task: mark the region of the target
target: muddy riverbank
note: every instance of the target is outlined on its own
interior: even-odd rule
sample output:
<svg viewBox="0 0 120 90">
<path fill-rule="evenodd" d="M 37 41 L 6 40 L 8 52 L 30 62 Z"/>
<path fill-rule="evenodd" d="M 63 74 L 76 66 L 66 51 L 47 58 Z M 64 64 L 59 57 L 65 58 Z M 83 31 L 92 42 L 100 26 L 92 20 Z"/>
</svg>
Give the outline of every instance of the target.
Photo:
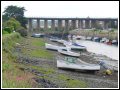
<svg viewBox="0 0 120 90">
<path fill-rule="evenodd" d="M 107 74 L 103 73 L 103 69 L 97 72 L 84 71 L 74 70 L 58 69 L 57 66 L 57 57 L 64 57 L 66 56 L 62 55 L 55 51 L 49 51 L 53 56 L 53 58 L 52 59 L 37 57 L 30 56 L 31 49 L 32 50 L 39 49 L 39 46 L 32 46 L 29 41 L 36 40 L 39 42 L 39 39 L 34 38 L 30 37 L 29 37 L 23 42 L 19 44 L 21 45 L 16 47 L 16 48 L 17 62 L 21 63 L 26 65 L 27 66 L 19 69 L 29 72 L 30 72 L 36 75 L 36 78 L 32 78 L 38 83 L 38 87 L 41 88 L 117 88 L 118 86 L 118 72 L 113 72 L 112 75 L 105 75 Z M 83 52 L 81 52 L 81 56 L 79 57 L 80 59 L 89 63 L 98 64 L 99 62 L 97 59 L 97 58 L 102 56 L 96 54 L 85 51 Z M 48 38 L 44 38 L 44 41 L 49 43 L 53 43 L 54 42 L 51 42 Z M 30 52 L 24 53 L 23 53 L 23 50 L 26 50 Z M 44 46 L 41 46 L 44 51 L 44 49 L 46 50 Z M 101 57 L 106 58 L 107 57 L 103 56 Z M 111 59 L 109 58 L 107 59 L 111 61 Z M 54 44 L 58 44 L 56 43 L 54 43 Z"/>
</svg>

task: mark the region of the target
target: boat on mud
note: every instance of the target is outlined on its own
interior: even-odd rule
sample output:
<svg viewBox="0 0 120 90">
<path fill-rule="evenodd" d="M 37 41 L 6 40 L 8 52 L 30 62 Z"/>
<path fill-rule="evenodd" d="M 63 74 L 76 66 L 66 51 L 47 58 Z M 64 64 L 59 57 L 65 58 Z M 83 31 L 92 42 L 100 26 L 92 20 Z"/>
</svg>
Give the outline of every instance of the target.
<svg viewBox="0 0 120 90">
<path fill-rule="evenodd" d="M 63 46 L 59 46 L 51 44 L 45 43 L 45 48 L 48 49 L 58 51 L 58 49 L 65 49 L 66 51 L 67 48 Z"/>
<path fill-rule="evenodd" d="M 66 57 L 63 59 L 58 59 L 57 62 L 57 67 L 60 68 L 65 69 L 69 69 L 82 70 L 92 70 L 90 71 L 100 70 L 100 65 L 98 64 L 90 64 L 83 61 L 77 58 L 70 57 Z"/>
<path fill-rule="evenodd" d="M 58 52 L 65 55 L 69 56 L 78 57 L 80 56 L 80 53 L 78 53 L 74 52 L 69 49 L 70 50 L 66 49 L 58 49 Z"/>
</svg>

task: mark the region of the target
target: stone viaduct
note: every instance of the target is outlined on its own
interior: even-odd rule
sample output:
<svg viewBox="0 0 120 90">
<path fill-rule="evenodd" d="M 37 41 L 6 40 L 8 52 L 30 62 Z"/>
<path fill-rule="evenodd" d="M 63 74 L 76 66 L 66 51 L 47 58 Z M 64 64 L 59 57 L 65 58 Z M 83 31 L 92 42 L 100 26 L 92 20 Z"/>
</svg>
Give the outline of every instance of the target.
<svg viewBox="0 0 120 90">
<path fill-rule="evenodd" d="M 116 18 L 53 18 L 37 17 L 27 17 L 28 23 L 28 24 L 27 26 L 29 31 L 33 31 L 33 20 L 36 20 L 36 29 L 39 30 L 41 29 L 40 21 L 42 21 L 40 20 L 44 21 L 44 29 L 47 30 L 48 28 L 48 21 L 51 21 L 51 29 L 54 30 L 55 30 L 55 27 L 59 28 L 57 29 L 59 30 L 63 28 L 61 27 L 64 27 L 65 30 L 69 30 L 69 28 L 74 29 L 78 29 L 76 28 L 83 29 L 89 29 L 96 28 L 98 22 L 99 24 L 102 23 L 103 30 L 104 29 L 112 28 L 114 26 L 109 26 L 109 22 L 110 23 L 115 26 L 117 27 L 118 25 L 118 19 Z M 57 21 L 57 27 L 56 25 L 56 20 Z M 63 21 L 64 21 L 64 25 L 63 25 Z"/>
</svg>

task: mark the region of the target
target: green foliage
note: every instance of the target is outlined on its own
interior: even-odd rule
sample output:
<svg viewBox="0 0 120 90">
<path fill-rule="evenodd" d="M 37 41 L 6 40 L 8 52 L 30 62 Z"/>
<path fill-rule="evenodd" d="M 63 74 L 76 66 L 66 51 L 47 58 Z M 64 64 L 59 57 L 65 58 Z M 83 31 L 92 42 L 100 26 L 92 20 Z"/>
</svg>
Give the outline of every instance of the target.
<svg viewBox="0 0 120 90">
<path fill-rule="evenodd" d="M 2 30 L 2 34 L 4 35 L 5 34 L 9 34 L 6 30 Z"/>
<path fill-rule="evenodd" d="M 2 38 L 2 47 L 3 51 L 11 53 L 11 51 L 13 48 L 13 47 L 17 41 L 21 38 L 19 33 L 13 33 L 9 34 L 5 34 Z"/>
<path fill-rule="evenodd" d="M 26 34 L 28 34 L 26 29 L 23 27 L 21 27 L 16 30 L 16 31 L 20 33 L 20 35 L 24 37 L 28 35 Z"/>
<path fill-rule="evenodd" d="M 22 71 L 18 68 L 22 67 L 26 67 L 25 66 L 20 64 L 21 63 L 16 63 L 14 62 L 16 58 L 12 57 L 14 56 L 13 50 L 14 52 L 14 47 L 16 43 L 17 42 L 21 40 L 21 38 L 20 34 L 15 32 L 16 33 L 7 34 L 3 35 L 2 40 L 2 88 L 32 88 L 32 82 L 33 82 L 31 78 L 33 77 L 33 75 L 29 73 Z"/>
<path fill-rule="evenodd" d="M 3 30 L 8 31 L 6 32 L 10 33 L 17 29 L 21 27 L 20 23 L 15 19 L 14 18 L 10 18 L 9 20 L 3 23 Z"/>
<path fill-rule="evenodd" d="M 27 21 L 25 17 L 24 18 L 24 14 L 25 8 L 24 7 L 20 7 L 14 6 L 10 5 L 12 6 L 8 6 L 3 13 L 3 19 L 2 17 L 3 21 L 6 21 L 13 17 L 20 22 L 23 27 L 27 27 L 25 26 L 27 22 Z"/>
</svg>

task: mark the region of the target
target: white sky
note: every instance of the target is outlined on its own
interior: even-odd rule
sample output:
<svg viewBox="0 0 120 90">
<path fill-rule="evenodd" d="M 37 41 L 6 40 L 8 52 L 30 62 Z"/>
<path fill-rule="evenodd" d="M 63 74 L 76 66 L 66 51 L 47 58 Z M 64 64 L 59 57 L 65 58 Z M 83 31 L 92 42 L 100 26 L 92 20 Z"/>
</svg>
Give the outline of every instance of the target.
<svg viewBox="0 0 120 90">
<path fill-rule="evenodd" d="M 24 8 L 28 11 L 25 12 L 25 16 L 28 17 L 85 17 L 85 18 L 89 16 L 90 17 L 101 17 L 105 18 L 105 17 L 109 18 L 107 17 L 114 18 L 118 18 L 119 16 L 119 1 L 1 1 L 1 8 L 2 12 L 4 11 L 5 7 L 10 5 L 14 5 L 22 7 L 26 7 Z"/>
</svg>

